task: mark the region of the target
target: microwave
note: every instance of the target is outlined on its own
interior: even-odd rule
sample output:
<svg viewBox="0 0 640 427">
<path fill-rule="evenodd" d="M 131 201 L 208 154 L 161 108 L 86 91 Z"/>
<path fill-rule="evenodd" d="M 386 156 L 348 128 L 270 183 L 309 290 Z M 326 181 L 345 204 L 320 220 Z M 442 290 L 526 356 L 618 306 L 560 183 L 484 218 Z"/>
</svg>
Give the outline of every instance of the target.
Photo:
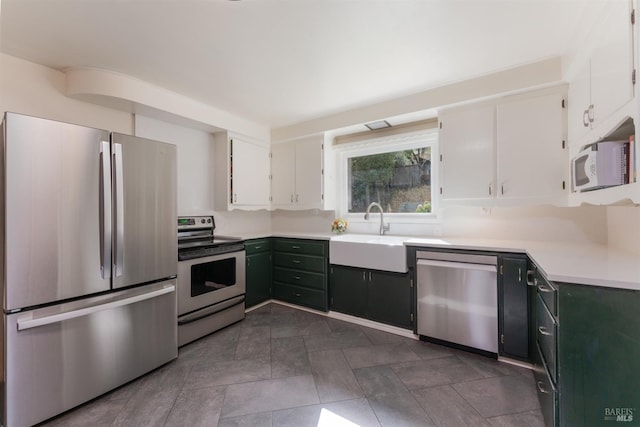
<svg viewBox="0 0 640 427">
<path fill-rule="evenodd" d="M 603 141 L 588 145 L 572 159 L 572 169 L 573 187 L 574 191 L 586 191 L 600 188 L 620 185 L 626 183 L 627 175 L 626 159 L 629 141 Z"/>
</svg>

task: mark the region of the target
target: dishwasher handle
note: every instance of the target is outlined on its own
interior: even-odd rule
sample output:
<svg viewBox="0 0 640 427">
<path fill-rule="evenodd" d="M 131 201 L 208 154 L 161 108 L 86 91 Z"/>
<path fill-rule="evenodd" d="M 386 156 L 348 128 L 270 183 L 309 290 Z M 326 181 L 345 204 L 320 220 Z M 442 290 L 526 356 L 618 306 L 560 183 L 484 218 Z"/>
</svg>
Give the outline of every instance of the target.
<svg viewBox="0 0 640 427">
<path fill-rule="evenodd" d="M 424 259 L 418 259 L 417 262 L 418 267 L 423 266 L 438 267 L 459 269 L 476 270 L 486 271 L 493 272 L 497 272 L 497 266 L 492 264 L 481 264 L 461 262 L 447 261 L 434 260 Z"/>
</svg>

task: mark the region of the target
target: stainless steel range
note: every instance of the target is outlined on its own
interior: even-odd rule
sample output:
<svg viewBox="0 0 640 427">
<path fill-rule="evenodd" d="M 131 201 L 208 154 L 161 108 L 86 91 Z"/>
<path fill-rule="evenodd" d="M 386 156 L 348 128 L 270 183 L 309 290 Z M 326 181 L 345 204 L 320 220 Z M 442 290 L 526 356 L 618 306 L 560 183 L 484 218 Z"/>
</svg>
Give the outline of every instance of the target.
<svg viewBox="0 0 640 427">
<path fill-rule="evenodd" d="M 178 345 L 181 346 L 243 319 L 245 306 L 245 250 L 243 241 L 238 238 L 214 235 L 215 223 L 213 216 L 194 216 L 190 217 L 178 217 Z"/>
</svg>

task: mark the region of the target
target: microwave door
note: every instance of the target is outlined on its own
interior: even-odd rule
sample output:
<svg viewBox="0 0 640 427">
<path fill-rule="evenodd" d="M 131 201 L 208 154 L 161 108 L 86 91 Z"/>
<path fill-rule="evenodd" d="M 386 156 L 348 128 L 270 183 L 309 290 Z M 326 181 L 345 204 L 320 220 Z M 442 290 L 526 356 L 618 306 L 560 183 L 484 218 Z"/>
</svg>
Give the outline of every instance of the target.
<svg viewBox="0 0 640 427">
<path fill-rule="evenodd" d="M 590 178 L 587 174 L 586 168 L 589 156 L 590 155 L 586 154 L 579 157 L 574 160 L 574 183 L 577 189 L 589 184 Z"/>
</svg>

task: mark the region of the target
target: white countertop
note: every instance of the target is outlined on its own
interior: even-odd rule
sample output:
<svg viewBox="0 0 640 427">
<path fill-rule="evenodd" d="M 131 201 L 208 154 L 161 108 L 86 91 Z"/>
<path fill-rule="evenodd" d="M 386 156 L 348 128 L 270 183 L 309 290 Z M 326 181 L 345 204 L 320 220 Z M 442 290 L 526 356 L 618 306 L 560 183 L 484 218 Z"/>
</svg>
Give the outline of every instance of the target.
<svg viewBox="0 0 640 427">
<path fill-rule="evenodd" d="M 505 252 L 526 253 L 540 267 L 549 281 L 583 284 L 634 290 L 640 290 L 640 256 L 624 251 L 597 244 L 587 243 L 570 243 L 479 239 L 447 238 L 433 238 L 429 239 L 411 238 L 405 241 L 404 245 L 458 249 L 483 250 Z"/>
<path fill-rule="evenodd" d="M 640 291 L 640 256 L 635 254 L 606 246 L 590 243 L 569 243 L 533 241 L 454 238 L 423 238 L 407 236 L 404 245 L 411 246 L 504 252 L 517 253 L 526 253 L 544 273 L 548 280 L 553 281 L 633 290 Z M 297 238 L 303 239 L 329 240 L 336 235 L 328 233 L 281 232 L 251 233 L 241 237 L 245 239 L 272 237 Z"/>
</svg>

